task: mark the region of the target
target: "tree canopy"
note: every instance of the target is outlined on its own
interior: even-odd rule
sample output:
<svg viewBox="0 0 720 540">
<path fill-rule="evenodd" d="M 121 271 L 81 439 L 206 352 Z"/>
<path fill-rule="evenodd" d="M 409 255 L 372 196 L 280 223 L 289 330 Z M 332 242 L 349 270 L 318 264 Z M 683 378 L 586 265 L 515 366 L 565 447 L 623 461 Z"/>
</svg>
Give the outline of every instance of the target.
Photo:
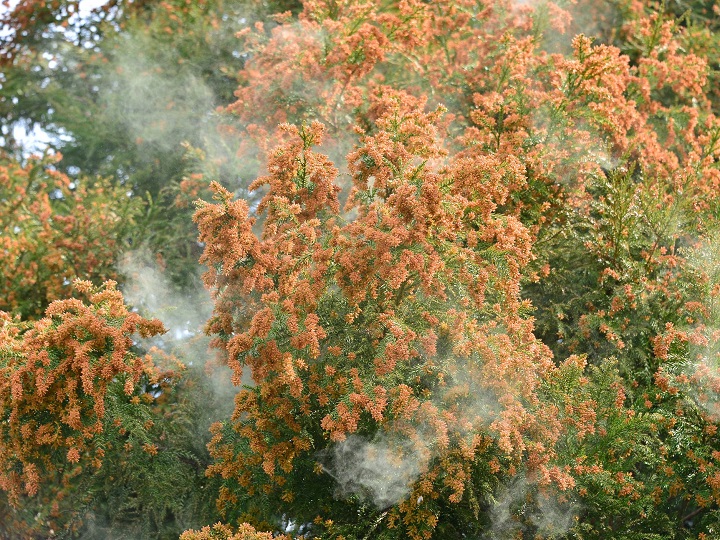
<svg viewBox="0 0 720 540">
<path fill-rule="evenodd" d="M 362 539 L 710 539 L 720 534 L 720 336 L 718 329 L 720 282 L 720 102 L 717 94 L 720 10 L 711 2 L 401 0 L 266 2 L 243 0 L 109 2 L 88 12 L 77 2 L 22 0 L 4 10 L 2 38 L 0 201 L 0 534 L 3 538 Z M 21 130 L 45 134 L 45 155 L 31 155 Z"/>
</svg>

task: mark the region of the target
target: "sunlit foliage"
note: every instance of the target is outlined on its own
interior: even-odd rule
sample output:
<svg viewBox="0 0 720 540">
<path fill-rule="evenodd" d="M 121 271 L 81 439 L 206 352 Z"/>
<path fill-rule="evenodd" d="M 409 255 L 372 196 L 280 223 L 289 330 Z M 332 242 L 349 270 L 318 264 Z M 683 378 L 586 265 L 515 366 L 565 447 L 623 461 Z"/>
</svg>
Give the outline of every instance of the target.
<svg viewBox="0 0 720 540">
<path fill-rule="evenodd" d="M 420 539 L 493 538 L 660 539 L 711 538 L 720 534 L 720 373 L 717 301 L 720 294 L 720 126 L 717 90 L 717 11 L 710 3 L 446 1 L 160 2 L 107 4 L 90 20 L 87 46 L 72 43 L 57 26 L 74 21 L 70 7 L 26 0 L 6 17 L 15 32 L 3 61 L 18 77 L 3 87 L 0 112 L 9 124 L 43 122 L 71 157 L 51 162 L 22 156 L 6 128 L 11 153 L 0 169 L 1 245 L 12 264 L 2 270 L 0 353 L 1 519 L 25 535 L 131 535 L 160 538 L 254 540 L 274 537 Z M 130 336 L 163 332 L 126 305 L 112 282 L 122 250 L 143 245 L 189 294 L 199 260 L 215 308 L 205 327 L 212 348 L 183 366 L 168 353 Z M 235 387 L 231 407 L 216 408 L 211 379 L 197 368 L 217 353 Z M 71 108 L 85 101 L 98 122 L 89 124 Z M 113 500 L 132 510 L 114 521 Z M 35 114 L 37 103 L 52 103 L 52 112 Z"/>
</svg>

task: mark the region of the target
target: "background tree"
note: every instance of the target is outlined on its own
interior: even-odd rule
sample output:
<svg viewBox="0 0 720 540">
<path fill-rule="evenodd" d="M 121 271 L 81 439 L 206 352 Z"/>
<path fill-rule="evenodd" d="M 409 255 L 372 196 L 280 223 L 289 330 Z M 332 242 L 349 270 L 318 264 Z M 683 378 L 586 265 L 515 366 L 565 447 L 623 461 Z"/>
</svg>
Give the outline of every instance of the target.
<svg viewBox="0 0 720 540">
<path fill-rule="evenodd" d="M 243 173 L 249 168 L 236 158 L 236 139 L 219 129 L 216 107 L 230 103 L 237 84 L 235 74 L 245 60 L 237 48 L 234 33 L 263 16 L 268 10 L 293 8 L 294 3 L 221 2 L 109 2 L 90 11 L 79 11 L 79 2 L 46 3 L 32 0 L 19 2 L 3 14 L 3 71 L 0 94 L 0 111 L 5 149 L 18 158 L 23 146 L 16 138 L 17 133 L 39 131 L 49 147 L 63 156 L 54 166 L 74 180 L 80 175 L 107 177 L 137 198 L 153 201 L 144 220 L 143 243 L 166 260 L 168 271 L 178 287 L 192 287 L 198 284 L 196 231 L 191 224 L 191 208 L 176 204 L 176 197 L 200 170 L 214 176 L 220 173 L 234 190 L 246 187 L 250 178 Z M 198 151 L 207 158 L 198 162 Z"/>
<path fill-rule="evenodd" d="M 83 278 L 101 282 L 115 276 L 115 263 L 119 253 L 127 247 L 132 238 L 134 225 L 141 210 L 137 201 L 126 196 L 124 189 L 112 186 L 106 181 L 97 181 L 90 187 L 85 181 L 73 180 L 53 168 L 58 156 L 51 159 L 30 158 L 25 166 L 6 156 L 0 163 L 0 234 L 3 258 L 3 279 L 0 283 L 0 308 L 27 318 L 37 318 L 42 315 L 51 301 L 69 296 L 74 279 Z"/>
</svg>

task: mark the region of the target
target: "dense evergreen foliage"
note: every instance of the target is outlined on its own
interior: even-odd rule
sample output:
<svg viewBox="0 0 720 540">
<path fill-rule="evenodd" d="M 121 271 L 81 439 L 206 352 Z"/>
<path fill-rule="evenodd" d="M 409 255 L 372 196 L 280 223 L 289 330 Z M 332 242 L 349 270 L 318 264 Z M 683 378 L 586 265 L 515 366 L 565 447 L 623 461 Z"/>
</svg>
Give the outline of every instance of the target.
<svg viewBox="0 0 720 540">
<path fill-rule="evenodd" d="M 708 539 L 720 536 L 720 270 L 720 101 L 718 78 L 720 9 L 712 1 L 391 1 L 114 0 L 88 11 L 77 1 L 22 0 L 4 8 L 0 80 L 0 474 L 0 538 L 179 538 L 184 540 L 545 538 L 566 539 Z"/>
</svg>

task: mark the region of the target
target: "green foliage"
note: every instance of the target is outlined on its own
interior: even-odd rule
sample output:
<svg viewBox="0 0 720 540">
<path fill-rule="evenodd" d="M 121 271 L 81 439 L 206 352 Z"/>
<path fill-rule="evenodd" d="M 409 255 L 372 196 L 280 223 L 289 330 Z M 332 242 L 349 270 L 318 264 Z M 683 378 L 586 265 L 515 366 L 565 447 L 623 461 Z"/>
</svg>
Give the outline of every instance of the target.
<svg viewBox="0 0 720 540">
<path fill-rule="evenodd" d="M 205 0 L 110 2 L 83 18 L 73 15 L 77 3 L 22 0 L 3 14 L 0 103 L 4 153 L 0 159 L 0 259 L 0 360 L 0 538 L 175 538 L 186 528 L 182 539 L 355 538 L 691 539 L 720 535 L 720 333 L 720 241 L 720 147 L 718 6 L 702 0 L 656 2 L 389 2 Z M 158 332 L 127 306 L 112 285 L 79 283 L 88 300 L 70 299 L 75 278 L 100 284 L 119 275 L 127 287 L 155 261 L 173 296 L 197 299 L 200 256 L 216 309 L 205 327 L 229 372 L 208 376 L 204 344 L 167 336 L 149 342 L 131 336 Z M 24 126 L 47 132 L 55 157 L 29 157 L 14 129 Z M 142 311 L 164 294 L 157 281 L 133 297 Z M 200 242 L 190 217 L 195 199 L 199 205 Z"/>
</svg>

